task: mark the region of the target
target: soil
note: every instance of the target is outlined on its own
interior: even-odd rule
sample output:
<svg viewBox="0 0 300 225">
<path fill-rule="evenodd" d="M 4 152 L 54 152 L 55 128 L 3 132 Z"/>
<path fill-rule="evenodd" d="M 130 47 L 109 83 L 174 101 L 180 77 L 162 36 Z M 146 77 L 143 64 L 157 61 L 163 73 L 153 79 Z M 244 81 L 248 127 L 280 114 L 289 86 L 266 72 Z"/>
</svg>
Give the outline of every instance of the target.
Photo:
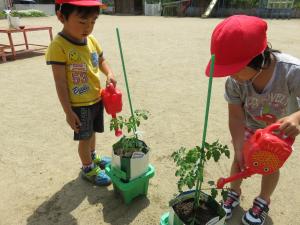
<svg viewBox="0 0 300 225">
<path fill-rule="evenodd" d="M 200 201 L 200 206 L 194 210 L 193 206 L 194 200 L 195 199 L 188 199 L 186 200 L 181 202 L 173 206 L 174 211 L 185 224 L 190 224 L 194 215 L 196 214 L 196 220 L 195 225 L 204 225 L 213 218 L 217 216 L 218 216 L 216 209 L 211 208 L 209 205 L 202 201 Z"/>
</svg>

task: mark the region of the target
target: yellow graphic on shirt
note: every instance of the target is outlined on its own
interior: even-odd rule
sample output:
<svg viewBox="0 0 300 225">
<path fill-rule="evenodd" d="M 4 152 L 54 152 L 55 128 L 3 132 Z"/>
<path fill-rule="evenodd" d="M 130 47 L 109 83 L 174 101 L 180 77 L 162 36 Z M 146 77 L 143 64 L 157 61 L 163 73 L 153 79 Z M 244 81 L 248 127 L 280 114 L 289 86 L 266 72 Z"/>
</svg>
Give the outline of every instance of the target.
<svg viewBox="0 0 300 225">
<path fill-rule="evenodd" d="M 69 54 L 69 58 L 71 62 L 74 61 L 75 62 L 80 60 L 80 57 L 78 52 L 73 49 L 71 50 L 70 50 Z"/>
</svg>

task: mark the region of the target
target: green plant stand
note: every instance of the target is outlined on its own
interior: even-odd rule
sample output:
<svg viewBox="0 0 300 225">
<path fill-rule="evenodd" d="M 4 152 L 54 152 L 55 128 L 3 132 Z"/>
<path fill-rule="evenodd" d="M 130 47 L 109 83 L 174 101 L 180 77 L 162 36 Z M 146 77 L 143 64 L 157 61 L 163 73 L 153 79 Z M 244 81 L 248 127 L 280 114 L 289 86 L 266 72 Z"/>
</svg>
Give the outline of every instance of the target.
<svg viewBox="0 0 300 225">
<path fill-rule="evenodd" d="M 149 179 L 153 177 L 155 173 L 155 171 L 154 167 L 150 164 L 149 163 L 148 170 L 144 175 L 143 175 L 129 182 L 125 183 L 118 177 L 112 173 L 111 166 L 112 165 L 108 165 L 105 169 L 107 175 L 111 178 L 113 185 L 114 190 L 116 193 L 121 195 L 125 203 L 128 204 L 136 197 L 142 195 L 147 196 L 149 181 Z"/>
<path fill-rule="evenodd" d="M 161 216 L 160 222 L 160 225 L 169 225 L 168 221 L 169 217 L 169 212 L 165 213 Z"/>
</svg>

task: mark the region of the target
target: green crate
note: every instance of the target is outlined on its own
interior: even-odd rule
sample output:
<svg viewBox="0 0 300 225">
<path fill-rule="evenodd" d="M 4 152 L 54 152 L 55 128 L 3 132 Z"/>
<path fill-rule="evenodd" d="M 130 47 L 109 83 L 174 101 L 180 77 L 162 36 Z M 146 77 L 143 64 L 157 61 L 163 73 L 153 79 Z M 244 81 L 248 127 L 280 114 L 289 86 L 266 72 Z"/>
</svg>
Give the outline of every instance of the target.
<svg viewBox="0 0 300 225">
<path fill-rule="evenodd" d="M 136 197 L 142 195 L 147 196 L 149 181 L 149 179 L 153 177 L 155 173 L 155 170 L 153 166 L 149 164 L 148 169 L 148 171 L 143 175 L 131 181 L 126 183 L 124 182 L 112 172 L 111 166 L 109 165 L 105 168 L 106 174 L 111 178 L 113 185 L 114 191 L 122 196 L 123 199 L 126 204 L 129 204 Z"/>
<path fill-rule="evenodd" d="M 176 222 L 173 224 L 169 224 L 169 218 L 170 214 L 171 213 L 167 212 L 163 214 L 160 219 L 160 225 L 173 225 L 178 223 Z M 226 225 L 226 223 L 223 224 Z"/>
</svg>

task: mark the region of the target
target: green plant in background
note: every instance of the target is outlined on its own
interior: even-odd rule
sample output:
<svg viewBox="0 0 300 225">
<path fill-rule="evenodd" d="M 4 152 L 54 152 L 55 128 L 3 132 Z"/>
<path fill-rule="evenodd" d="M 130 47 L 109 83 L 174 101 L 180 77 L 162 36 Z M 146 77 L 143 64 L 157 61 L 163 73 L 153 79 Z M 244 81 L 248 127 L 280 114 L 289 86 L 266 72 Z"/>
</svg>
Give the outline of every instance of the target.
<svg viewBox="0 0 300 225">
<path fill-rule="evenodd" d="M 10 16 L 17 17 L 46 17 L 46 14 L 43 12 L 39 10 L 35 10 L 32 9 L 28 10 L 13 10 L 10 12 Z"/>
<path fill-rule="evenodd" d="M 121 129 L 126 128 L 127 132 L 130 136 L 124 136 L 116 143 L 113 146 L 114 154 L 122 156 L 131 157 L 132 153 L 135 152 L 141 152 L 146 153 L 150 150 L 149 149 L 146 144 L 142 141 L 138 139 L 138 136 L 135 128 L 140 126 L 142 120 L 147 120 L 149 115 L 149 111 L 145 110 L 135 110 L 133 115 L 128 118 L 121 116 L 111 119 L 110 124 L 110 129 L 111 131 L 116 129 L 119 128 Z"/>
<path fill-rule="evenodd" d="M 5 12 L 1 11 L 0 12 L 0 19 L 4 19 L 6 16 Z"/>
<path fill-rule="evenodd" d="M 177 184 L 179 193 L 183 192 L 183 188 L 187 186 L 190 190 L 195 187 L 194 210 L 198 208 L 201 201 L 200 193 L 205 189 L 202 189 L 202 185 L 204 181 L 204 168 L 206 162 L 213 159 L 216 162 L 218 162 L 221 156 L 224 155 L 228 158 L 230 157 L 230 152 L 227 145 L 223 145 L 218 142 L 220 141 L 216 141 L 211 144 L 205 142 L 203 148 L 197 146 L 193 148 L 189 149 L 182 147 L 178 150 L 174 152 L 171 156 L 174 160 L 178 169 L 175 171 L 175 176 L 179 177 Z M 214 181 L 208 181 L 208 183 L 211 187 L 209 188 L 211 197 L 215 199 L 218 195 L 218 191 Z M 226 199 L 228 192 L 222 188 L 221 193 L 223 199 Z M 194 215 L 193 221 L 191 224 L 196 221 Z"/>
<path fill-rule="evenodd" d="M 114 5 L 114 0 L 102 0 L 102 3 L 109 7 L 115 6 Z"/>
<path fill-rule="evenodd" d="M 161 0 L 146 0 L 146 3 L 149 4 L 157 4 L 161 2 Z"/>
<path fill-rule="evenodd" d="M 230 0 L 229 3 L 232 7 L 237 8 L 255 8 L 259 6 L 259 0 Z"/>
<path fill-rule="evenodd" d="M 298 9 L 300 9 L 300 0 L 295 0 L 294 3 L 294 4 L 293 8 Z"/>
</svg>

